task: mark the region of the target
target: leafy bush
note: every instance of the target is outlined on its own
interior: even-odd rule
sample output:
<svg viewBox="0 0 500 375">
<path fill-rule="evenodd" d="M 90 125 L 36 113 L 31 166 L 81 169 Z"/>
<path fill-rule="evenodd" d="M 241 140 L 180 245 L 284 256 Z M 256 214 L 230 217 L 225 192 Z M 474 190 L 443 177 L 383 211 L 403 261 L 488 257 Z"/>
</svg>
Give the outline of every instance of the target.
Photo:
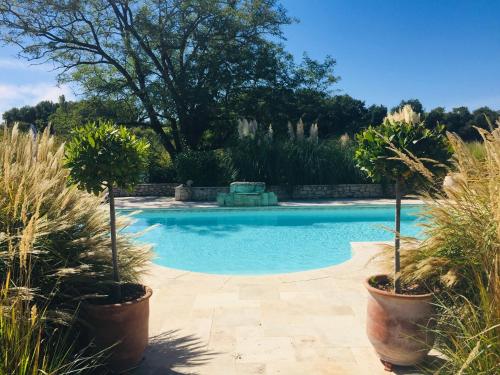
<svg viewBox="0 0 500 375">
<path fill-rule="evenodd" d="M 396 221 L 395 230 L 394 265 L 393 283 L 395 293 L 401 293 L 400 264 L 400 236 L 401 188 L 403 183 L 411 181 L 414 183 L 423 177 L 445 172 L 445 164 L 450 156 L 448 146 L 444 134 L 444 129 L 439 126 L 432 130 L 425 128 L 424 123 L 420 121 L 420 115 L 414 112 L 410 105 L 406 105 L 399 111 L 387 116 L 379 127 L 370 127 L 356 136 L 358 144 L 355 156 L 358 165 L 373 181 L 380 181 L 386 179 L 395 183 L 395 217 Z M 412 160 L 419 161 L 411 164 Z"/>
<path fill-rule="evenodd" d="M 70 179 L 84 190 L 98 194 L 104 190 L 116 186 L 122 188 L 129 188 L 141 182 L 141 176 L 147 164 L 148 150 L 149 144 L 136 136 L 126 128 L 122 126 L 117 126 L 110 122 L 95 122 L 74 129 L 72 139 L 66 146 L 66 165 L 70 170 Z"/>
<path fill-rule="evenodd" d="M 0 143 L 0 224 L 0 281 L 4 281 L 8 269 L 18 269 L 29 260 L 31 264 L 30 278 L 32 287 L 37 289 L 39 295 L 46 296 L 53 295 L 54 302 L 73 304 L 88 293 L 106 289 L 107 281 L 112 278 L 112 270 L 108 215 L 100 197 L 85 193 L 68 184 L 69 170 L 64 167 L 64 146 L 56 144 L 55 139 L 46 132 L 36 137 L 28 133 L 21 133 L 15 128 L 4 130 Z M 149 247 L 137 246 L 130 237 L 120 233 L 116 239 L 122 255 L 119 260 L 123 281 L 137 282 L 151 255 Z M 124 228 L 130 221 L 125 217 L 118 217 L 117 228 Z M 25 281 L 17 279 L 19 273 L 11 274 L 16 285 L 26 285 Z"/>
<path fill-rule="evenodd" d="M 120 282 L 116 235 L 116 219 L 114 199 L 114 188 L 131 188 L 141 181 L 141 176 L 147 164 L 148 150 L 149 144 L 136 136 L 126 128 L 109 122 L 90 123 L 85 126 L 74 130 L 73 137 L 66 147 L 66 164 L 70 169 L 70 180 L 77 183 L 79 187 L 98 195 L 107 188 L 109 200 L 111 245 L 113 269 L 113 279 L 116 283 Z M 117 284 L 114 289 L 112 302 L 121 302 L 121 286 Z"/>
<path fill-rule="evenodd" d="M 322 184 L 334 184 L 365 183 L 367 179 L 356 166 L 354 162 L 354 147 L 352 142 L 341 142 L 338 140 L 321 141 L 317 143 L 305 141 L 286 142 L 283 147 L 284 155 L 282 166 L 283 176 L 283 182 L 293 185 Z"/>
<path fill-rule="evenodd" d="M 444 171 L 448 160 L 451 155 L 446 139 L 443 127 L 437 126 L 433 129 L 427 129 L 418 114 L 414 113 L 408 104 L 400 112 L 388 116 L 380 126 L 376 127 L 371 126 L 357 135 L 356 138 L 358 145 L 355 155 L 357 164 L 373 181 L 380 181 L 384 179 L 408 181 L 418 179 L 429 170 L 435 172 Z M 415 169 L 421 164 L 404 163 L 406 159 L 410 160 L 419 159 L 425 168 Z"/>
<path fill-rule="evenodd" d="M 240 136 L 236 145 L 230 149 L 230 155 L 237 173 L 238 179 L 248 181 L 263 181 L 270 185 L 340 184 L 345 183 L 362 183 L 367 181 L 353 161 L 354 151 L 353 143 L 349 139 L 320 141 L 317 136 L 318 128 L 316 124 L 311 125 L 308 138 L 304 137 L 304 125 L 300 120 L 295 129 L 289 124 L 289 138 L 284 140 L 274 138 L 271 126 L 268 130 L 261 129 L 253 122 L 241 123 Z"/>
<path fill-rule="evenodd" d="M 247 181 L 255 181 L 264 182 L 268 184 L 278 184 L 283 183 L 282 169 L 283 156 L 284 158 L 282 145 L 265 136 L 259 136 L 255 138 L 246 137 L 239 140 L 236 146 L 230 149 L 229 153 L 236 172 L 236 176 L 238 180 Z"/>
<path fill-rule="evenodd" d="M 231 163 L 227 156 L 224 152 L 215 150 L 205 151 L 195 151 L 189 150 L 178 155 L 175 161 L 175 165 L 177 176 L 180 182 L 185 183 L 190 180 L 194 182 L 194 186 L 225 186 L 234 180 L 234 174 L 232 170 Z"/>
</svg>

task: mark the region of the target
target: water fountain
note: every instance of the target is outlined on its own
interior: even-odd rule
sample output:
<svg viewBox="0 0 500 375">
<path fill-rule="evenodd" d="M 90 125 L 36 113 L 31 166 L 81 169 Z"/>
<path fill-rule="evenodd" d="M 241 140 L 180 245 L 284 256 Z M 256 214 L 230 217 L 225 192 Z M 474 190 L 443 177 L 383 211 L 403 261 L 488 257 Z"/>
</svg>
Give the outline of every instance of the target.
<svg viewBox="0 0 500 375">
<path fill-rule="evenodd" d="M 245 207 L 262 206 L 273 206 L 278 204 L 278 200 L 276 194 L 272 192 L 266 192 L 266 185 L 262 182 L 234 182 L 230 184 L 230 193 L 219 193 L 217 196 L 217 202 L 219 206 L 241 206 Z"/>
</svg>

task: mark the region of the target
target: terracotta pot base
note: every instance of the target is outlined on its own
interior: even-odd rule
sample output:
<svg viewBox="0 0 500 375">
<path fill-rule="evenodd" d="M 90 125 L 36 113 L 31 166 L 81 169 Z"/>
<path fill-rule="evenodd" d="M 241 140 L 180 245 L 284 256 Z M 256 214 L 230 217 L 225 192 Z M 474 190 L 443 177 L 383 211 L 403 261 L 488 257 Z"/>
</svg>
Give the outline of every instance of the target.
<svg viewBox="0 0 500 375">
<path fill-rule="evenodd" d="M 395 365 L 406 366 L 412 366 L 422 361 L 428 353 L 434 341 L 434 336 L 424 329 L 432 324 L 434 312 L 432 304 L 432 294 L 414 295 L 408 295 L 396 294 L 377 289 L 370 285 L 369 281 L 373 279 L 380 280 L 388 277 L 382 274 L 366 279 L 365 286 L 369 293 L 369 297 L 367 309 L 367 335 L 381 360 Z"/>
<path fill-rule="evenodd" d="M 111 350 L 111 355 L 108 361 L 109 367 L 115 371 L 123 371 L 135 367 L 141 360 L 145 349 L 148 343 L 149 301 L 152 294 L 151 288 L 144 286 L 145 294 L 140 298 L 124 303 L 104 305 L 88 304 L 83 306 L 84 317 L 90 328 L 90 335 L 93 339 L 98 349 L 102 350 L 115 345 Z"/>
</svg>

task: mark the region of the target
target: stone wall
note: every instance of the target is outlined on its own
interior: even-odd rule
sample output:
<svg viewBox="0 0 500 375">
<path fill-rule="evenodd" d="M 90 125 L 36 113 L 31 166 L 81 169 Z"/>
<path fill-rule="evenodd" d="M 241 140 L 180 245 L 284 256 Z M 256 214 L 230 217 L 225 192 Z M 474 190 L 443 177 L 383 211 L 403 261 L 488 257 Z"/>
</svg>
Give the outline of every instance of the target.
<svg viewBox="0 0 500 375">
<path fill-rule="evenodd" d="M 384 196 L 384 192 L 380 184 L 340 184 L 336 185 L 299 185 L 294 187 L 291 190 L 276 186 L 270 186 L 267 190 L 275 192 L 280 200 L 289 199 L 321 199 L 344 198 L 379 198 Z"/>
<path fill-rule="evenodd" d="M 192 187 L 191 194 L 191 201 L 215 201 L 218 193 L 229 193 L 229 187 Z"/>
<path fill-rule="evenodd" d="M 393 195 L 393 186 L 388 186 L 384 190 L 380 184 L 341 184 L 337 185 L 299 185 L 292 188 L 288 188 L 283 186 L 268 186 L 267 190 L 276 193 L 280 201 L 291 199 L 322 199 L 345 198 L 379 198 Z M 136 196 L 155 196 L 174 197 L 176 194 L 176 187 L 180 185 L 179 183 L 161 183 L 157 184 L 138 184 L 132 192 L 115 188 L 115 196 L 119 197 Z M 218 192 L 228 193 L 230 187 L 189 187 L 178 188 L 176 200 L 184 201 L 188 200 L 197 201 L 215 201 Z"/>
<path fill-rule="evenodd" d="M 281 186 L 270 186 L 265 190 L 276 193 L 280 201 L 291 199 L 297 200 L 318 199 L 353 198 L 381 198 L 387 195 L 380 184 L 341 184 L 337 185 L 300 185 L 296 186 L 291 189 Z M 191 187 L 179 186 L 176 190 L 176 200 L 207 201 L 215 201 L 218 193 L 228 193 L 229 187 Z"/>
<path fill-rule="evenodd" d="M 298 186 L 293 192 L 292 199 L 307 199 L 342 198 L 377 198 L 383 196 L 382 186 L 378 184 L 340 184 L 336 185 L 308 185 Z"/>
<path fill-rule="evenodd" d="M 175 187 L 179 185 L 179 183 L 146 183 L 144 184 L 139 184 L 135 187 L 133 191 L 129 192 L 129 191 L 116 188 L 115 191 L 115 197 L 141 196 L 169 196 L 173 197 L 175 192 Z"/>
</svg>

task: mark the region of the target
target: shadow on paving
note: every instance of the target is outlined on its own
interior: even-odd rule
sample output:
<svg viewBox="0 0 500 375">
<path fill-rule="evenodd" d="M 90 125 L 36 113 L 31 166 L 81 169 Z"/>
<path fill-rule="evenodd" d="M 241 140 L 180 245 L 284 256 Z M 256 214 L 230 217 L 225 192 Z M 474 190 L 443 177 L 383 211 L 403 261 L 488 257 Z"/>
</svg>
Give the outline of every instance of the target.
<svg viewBox="0 0 500 375">
<path fill-rule="evenodd" d="M 198 339 L 195 335 L 180 336 L 178 330 L 172 330 L 150 338 L 149 343 L 144 355 L 144 359 L 139 366 L 133 373 L 135 375 L 193 375 L 197 373 L 190 371 L 190 368 L 200 366 L 208 362 L 214 356 L 219 353 L 207 351 L 205 344 Z"/>
<path fill-rule="evenodd" d="M 421 366 L 415 367 L 408 367 L 396 366 L 392 369 L 392 373 L 398 375 L 421 375 L 426 374 L 433 373 L 443 365 L 444 360 L 438 356 L 434 355 L 428 355 Z"/>
</svg>

